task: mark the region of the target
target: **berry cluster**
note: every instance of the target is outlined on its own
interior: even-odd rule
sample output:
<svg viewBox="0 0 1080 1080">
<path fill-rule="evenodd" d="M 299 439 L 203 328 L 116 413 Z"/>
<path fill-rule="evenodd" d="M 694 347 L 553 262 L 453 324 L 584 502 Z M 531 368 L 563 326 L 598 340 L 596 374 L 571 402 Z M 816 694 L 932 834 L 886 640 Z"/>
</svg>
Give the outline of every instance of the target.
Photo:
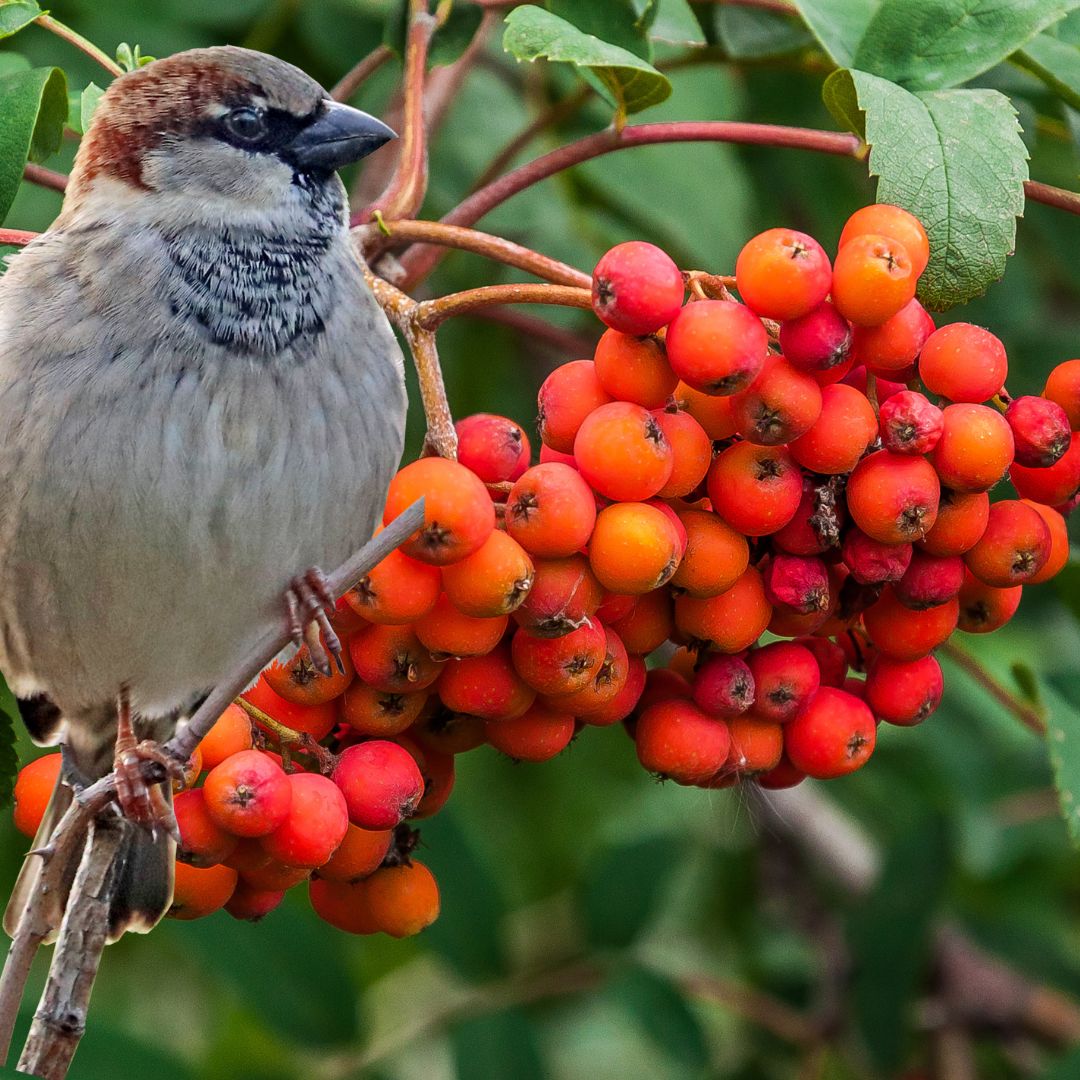
<svg viewBox="0 0 1080 1080">
<path fill-rule="evenodd" d="M 1024 586 L 1052 578 L 1068 559 L 1065 520 L 1080 487 L 1080 359 L 1056 367 L 1042 396 L 1008 397 L 1006 350 L 991 332 L 963 322 L 937 328 L 914 294 L 930 250 L 922 224 L 900 208 L 874 204 L 850 217 L 833 263 L 812 236 L 773 228 L 748 241 L 730 278 L 680 270 L 662 250 L 643 242 L 622 243 L 603 256 L 594 273 L 594 310 L 607 326 L 592 359 L 564 363 L 540 387 L 540 463 L 533 465 L 529 437 L 513 420 L 483 413 L 458 422 L 459 461 L 425 457 L 404 466 L 389 485 L 385 523 L 424 496 L 426 525 L 342 598 L 334 622 L 345 644 L 344 671 L 323 675 L 304 648 L 288 663 L 271 665 L 245 699 L 270 721 L 254 728 L 245 710 L 232 705 L 204 742 L 191 772 L 206 778 L 175 797 L 182 842 L 174 915 L 194 918 L 222 906 L 239 918 L 259 918 L 304 880 L 317 914 L 346 932 L 412 934 L 437 917 L 438 891 L 431 873 L 410 855 L 418 836 L 405 822 L 437 812 L 454 787 L 454 756 L 487 743 L 515 760 L 538 762 L 558 755 L 583 728 L 623 725 L 645 770 L 683 784 L 715 789 L 747 781 L 774 788 L 851 773 L 874 751 L 878 722 L 914 726 L 932 714 L 942 695 L 942 671 L 933 653 L 957 629 L 977 634 L 1000 628 L 1016 611 Z M 16 821 L 32 835 L 56 773 L 56 755 L 28 765 L 18 780 Z M 1018 495 L 991 502 L 988 493 L 1007 473 Z"/>
</svg>

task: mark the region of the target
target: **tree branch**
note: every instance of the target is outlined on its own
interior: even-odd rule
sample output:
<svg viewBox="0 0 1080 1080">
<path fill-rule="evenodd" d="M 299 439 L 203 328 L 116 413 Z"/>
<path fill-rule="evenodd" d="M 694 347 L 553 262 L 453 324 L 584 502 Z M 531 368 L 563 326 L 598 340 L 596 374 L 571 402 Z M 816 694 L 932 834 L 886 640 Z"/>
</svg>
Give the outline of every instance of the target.
<svg viewBox="0 0 1080 1080">
<path fill-rule="evenodd" d="M 393 52 L 386 44 L 380 44 L 360 61 L 337 82 L 330 92 L 331 98 L 339 102 L 346 102 L 364 82 L 392 58 Z"/>
<path fill-rule="evenodd" d="M 0 228 L 0 244 L 15 246 L 24 246 L 40 234 L 33 232 L 12 229 Z"/>
<path fill-rule="evenodd" d="M 65 174 L 29 162 L 24 166 L 23 179 L 28 182 L 63 193 L 66 189 L 68 178 Z"/>
<path fill-rule="evenodd" d="M 39 25 L 67 41 L 98 63 L 114 77 L 124 74 L 123 68 L 99 48 L 87 39 L 60 21 L 47 14 L 41 14 L 34 21 Z"/>
</svg>

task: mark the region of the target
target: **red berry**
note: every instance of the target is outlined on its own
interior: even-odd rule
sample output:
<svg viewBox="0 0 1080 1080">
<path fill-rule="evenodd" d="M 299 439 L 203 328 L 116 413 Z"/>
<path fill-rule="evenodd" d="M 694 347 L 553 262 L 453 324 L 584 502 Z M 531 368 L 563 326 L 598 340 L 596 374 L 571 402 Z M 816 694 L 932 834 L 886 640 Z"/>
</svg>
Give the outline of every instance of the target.
<svg viewBox="0 0 1080 1080">
<path fill-rule="evenodd" d="M 596 501 L 587 483 L 575 469 L 563 464 L 553 462 L 541 464 L 527 470 L 514 485 L 506 499 L 506 530 L 530 555 L 551 558 L 567 556 L 579 551 L 587 542 L 594 526 L 596 515 Z"/>
<path fill-rule="evenodd" d="M 1032 468 L 1048 467 L 1054 464 L 1065 454 L 1071 443 L 1071 435 L 1069 419 L 1064 409 L 1055 402 L 1036 396 L 1024 396 L 1011 401 L 1005 414 L 1013 434 L 1015 447 L 1015 461 L 1022 466 Z"/>
<path fill-rule="evenodd" d="M 785 448 L 757 446 L 748 442 L 739 442 L 727 448 L 714 461 L 707 478 L 709 497 L 716 512 L 732 527 L 746 536 L 761 536 L 776 532 L 793 518 L 802 498 L 802 473 Z"/>
<path fill-rule="evenodd" d="M 641 241 L 631 241 L 614 246 L 601 257 L 593 272 L 593 308 L 598 317 L 609 327 L 626 334 L 643 335 L 652 333 L 671 321 L 677 314 L 682 304 L 685 288 L 681 272 L 671 258 L 657 246 Z"/>
<path fill-rule="evenodd" d="M 810 555 L 823 553 L 838 542 L 840 529 L 846 516 L 842 500 L 837 502 L 835 490 L 829 483 L 816 482 L 812 477 L 804 476 L 802 495 L 795 514 L 786 525 L 772 535 L 772 541 L 777 548 L 794 555 Z"/>
<path fill-rule="evenodd" d="M 605 653 L 605 635 L 598 623 L 587 622 L 580 627 L 560 637 L 555 638 L 534 636 L 524 629 L 518 629 L 512 640 L 511 647 L 514 666 L 525 682 L 540 693 L 551 695 L 566 694 L 581 689 L 591 681 L 602 664 Z"/>
<path fill-rule="evenodd" d="M 516 480 L 528 466 L 531 454 L 529 439 L 523 429 L 512 420 L 497 415 L 482 413 L 467 417 L 454 423 L 458 438 L 458 461 L 473 472 L 485 483 L 494 483 Z"/>
<path fill-rule="evenodd" d="M 35 759 L 28 763 L 20 770 L 14 786 L 14 824 L 22 834 L 31 838 L 35 836 L 45 814 L 60 772 L 62 756 L 58 753 L 49 753 Z"/>
<path fill-rule="evenodd" d="M 870 639 L 877 650 L 895 659 L 912 660 L 925 656 L 946 641 L 956 627 L 960 609 L 957 598 L 927 609 L 918 611 L 905 607 L 887 586 L 880 598 L 863 613 L 863 624 Z"/>
<path fill-rule="evenodd" d="M 1006 588 L 997 588 L 981 582 L 968 571 L 959 595 L 958 628 L 968 633 L 988 633 L 998 629 L 1010 620 L 1018 608 L 1023 592 L 1022 584 Z"/>
<path fill-rule="evenodd" d="M 756 693 L 753 714 L 774 723 L 788 723 L 819 688 L 821 681 L 821 671 L 813 653 L 801 644 L 781 641 L 769 644 L 750 652 L 747 661 L 754 678 Z"/>
<path fill-rule="evenodd" d="M 331 778 L 344 795 L 349 822 L 361 828 L 375 830 L 394 828 L 416 808 L 424 791 L 424 781 L 417 764 L 407 750 L 395 743 L 384 740 L 372 740 L 347 747 L 339 757 Z"/>
<path fill-rule="evenodd" d="M 986 529 L 977 543 L 964 554 L 963 560 L 973 575 L 983 582 L 996 588 L 1007 588 L 1027 582 L 1040 571 L 1049 559 L 1051 551 L 1051 536 L 1049 527 L 1041 514 L 1030 503 L 1014 500 L 1003 500 L 991 505 Z"/>
<path fill-rule="evenodd" d="M 708 654 L 696 672 L 693 684 L 693 700 L 704 712 L 717 717 L 727 719 L 742 714 L 753 705 L 755 696 L 754 678 L 747 663 L 741 657 L 716 654 Z"/>
<path fill-rule="evenodd" d="M 763 576 L 766 596 L 769 602 L 802 614 L 828 610 L 830 595 L 828 573 L 824 563 L 820 558 L 778 554 L 770 559 Z"/>
<path fill-rule="evenodd" d="M 945 556 L 931 555 L 920 549 L 915 549 L 909 567 L 894 588 L 895 597 L 906 607 L 916 610 L 922 610 L 942 604 L 957 596 L 963 581 L 964 565 L 960 557 L 955 555 Z"/>
<path fill-rule="evenodd" d="M 640 764 L 649 771 L 682 784 L 694 784 L 709 780 L 725 766 L 730 747 L 730 733 L 726 724 L 705 714 L 690 701 L 674 699 L 660 702 L 645 709 L 637 719 L 634 738 Z"/>
<path fill-rule="evenodd" d="M 912 391 L 903 391 L 894 395 L 880 405 L 879 410 L 880 433 L 883 447 L 891 452 L 901 454 L 920 455 L 928 453 L 936 446 L 941 437 L 944 426 L 943 412 L 922 394 Z"/>
<path fill-rule="evenodd" d="M 561 712 L 539 705 L 534 705 L 528 712 L 515 719 L 490 722 L 486 724 L 486 740 L 496 749 L 517 761 L 542 762 L 555 757 L 567 747 L 575 732 L 575 723 L 573 713 Z"/>
<path fill-rule="evenodd" d="M 603 589 L 593 573 L 587 559 L 582 555 L 574 555 L 559 559 L 537 559 L 532 587 L 525 600 L 513 613 L 513 618 L 518 624 L 539 636 L 558 637 L 576 628 L 597 612 L 603 598 Z"/>
<path fill-rule="evenodd" d="M 912 558 L 912 545 L 908 543 L 883 543 L 870 537 L 857 528 L 851 528 L 845 534 L 842 546 L 843 561 L 856 581 L 864 585 L 886 584 L 899 581 L 908 568 Z"/>
<path fill-rule="evenodd" d="M 525 683 L 512 663 L 509 646 L 504 642 L 487 655 L 447 660 L 439 686 L 439 694 L 445 706 L 452 711 L 473 715 L 486 720 L 500 720 L 520 716 L 534 703 L 535 691 Z"/>
<path fill-rule="evenodd" d="M 870 327 L 858 327 L 854 332 L 851 351 L 856 363 L 864 364 L 874 374 L 889 377 L 907 371 L 917 359 L 924 344 L 935 329 L 933 320 L 916 298 L 912 299 L 894 315 L 879 325 Z"/>
<path fill-rule="evenodd" d="M 327 862 L 345 836 L 349 823 L 349 814 L 345 799 L 339 787 L 327 777 L 313 773 L 295 773 L 287 777 L 293 793 L 289 814 L 278 828 L 262 840 L 264 848 L 273 859 L 290 866 L 316 868 Z"/>
<path fill-rule="evenodd" d="M 848 774 L 864 765 L 875 749 L 876 727 L 870 708 L 861 700 L 848 692 L 830 687 L 821 687 L 784 729 L 784 749 L 794 767 L 816 779 L 828 779 Z"/>
<path fill-rule="evenodd" d="M 221 828 L 237 836 L 258 837 L 267 835 L 279 827 L 288 815 L 292 796 L 289 779 L 280 766 L 259 750 L 247 750 L 234 755 L 210 771 L 206 778 L 203 789 L 208 813 Z"/>
<path fill-rule="evenodd" d="M 752 443 L 770 446 L 789 442 L 806 433 L 820 416 L 822 409 L 822 390 L 813 378 L 798 371 L 780 355 L 771 355 L 766 360 L 761 372 L 750 387 L 732 398 L 732 415 L 738 432 Z"/>
<path fill-rule="evenodd" d="M 865 684 L 866 701 L 876 717 L 898 726 L 911 726 L 921 723 L 937 708 L 943 694 L 943 678 L 939 662 L 932 656 L 910 661 L 898 661 L 885 656 L 878 656 L 870 667 Z"/>
<path fill-rule="evenodd" d="M 837 643 L 827 638 L 811 636 L 797 638 L 795 643 L 801 645 L 813 654 L 818 663 L 822 685 L 841 688 L 847 675 L 848 664 L 845 652 Z"/>
<path fill-rule="evenodd" d="M 1068 502 L 1080 489 L 1080 434 L 1073 433 L 1068 451 L 1053 465 L 1043 468 L 1030 468 L 1014 463 L 1009 470 L 1009 478 L 1021 498 L 1053 506 Z"/>
<path fill-rule="evenodd" d="M 729 301 L 705 300 L 691 303 L 682 308 L 667 330 L 665 341 L 669 363 L 681 380 L 694 389 L 713 395 L 732 395 L 748 387 L 760 372 L 768 351 L 768 336 L 759 319 L 746 306 Z"/>
<path fill-rule="evenodd" d="M 795 460 L 805 469 L 818 474 L 829 475 L 847 474 L 852 471 L 877 435 L 878 420 L 870 403 L 865 396 L 852 387 L 839 383 L 821 389 L 821 411 L 814 423 L 806 432 L 792 441 L 789 449 Z"/>
<path fill-rule="evenodd" d="M 541 385 L 538 396 L 539 426 L 543 444 L 553 450 L 568 454 L 572 453 L 574 439 L 582 422 L 596 408 L 611 401 L 612 397 L 601 387 L 592 360 L 579 360 L 564 364 L 554 370 Z"/>
<path fill-rule="evenodd" d="M 793 366 L 799 370 L 811 374 L 830 371 L 844 364 L 849 356 L 852 340 L 852 327 L 827 300 L 805 314 L 782 323 L 779 332 L 779 341 L 782 353 Z"/>
<path fill-rule="evenodd" d="M 827 256 L 819 243 L 808 234 L 785 228 L 773 228 L 759 234 L 746 243 L 737 258 L 735 271 L 737 288 L 744 302 L 759 315 L 776 320 L 795 319 L 808 313 L 825 299 L 831 284 L 831 267 Z"/>
</svg>

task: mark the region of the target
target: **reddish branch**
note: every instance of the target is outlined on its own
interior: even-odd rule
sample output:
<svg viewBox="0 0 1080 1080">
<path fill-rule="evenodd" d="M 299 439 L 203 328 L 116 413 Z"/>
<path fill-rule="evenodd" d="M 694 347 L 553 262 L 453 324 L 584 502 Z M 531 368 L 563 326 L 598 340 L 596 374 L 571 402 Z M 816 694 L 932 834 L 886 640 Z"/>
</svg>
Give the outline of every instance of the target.
<svg viewBox="0 0 1080 1080">
<path fill-rule="evenodd" d="M 341 102 L 347 101 L 366 80 L 392 58 L 393 52 L 388 46 L 381 44 L 360 61 L 335 84 L 329 95 L 335 100 Z"/>
<path fill-rule="evenodd" d="M 24 168 L 24 179 L 39 186 L 45 187 L 63 193 L 66 189 L 68 178 L 65 174 L 31 163 L 27 163 Z"/>
<path fill-rule="evenodd" d="M 11 229 L 0 228 L 0 245 L 24 246 L 40 234 L 28 231 Z"/>
</svg>

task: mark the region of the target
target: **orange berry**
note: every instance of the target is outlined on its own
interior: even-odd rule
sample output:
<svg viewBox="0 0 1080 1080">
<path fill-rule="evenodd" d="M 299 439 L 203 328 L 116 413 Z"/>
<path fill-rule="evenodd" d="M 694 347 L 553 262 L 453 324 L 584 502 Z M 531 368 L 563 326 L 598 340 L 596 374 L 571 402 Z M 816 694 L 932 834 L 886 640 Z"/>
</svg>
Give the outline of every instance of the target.
<svg viewBox="0 0 1080 1080">
<path fill-rule="evenodd" d="M 351 639 L 349 649 L 352 661 L 360 678 L 370 686 L 388 693 L 411 693 L 430 687 L 439 677 L 441 669 L 418 639 L 412 626 L 372 625 L 368 630 L 360 632 Z"/>
<path fill-rule="evenodd" d="M 238 843 L 237 837 L 224 829 L 213 819 L 207 808 L 204 789 L 199 788 L 178 792 L 174 798 L 174 811 L 181 839 L 178 849 L 178 858 L 197 866 L 205 867 L 221 863 L 232 854 Z"/>
<path fill-rule="evenodd" d="M 583 722 L 591 726 L 609 726 L 627 718 L 637 705 L 645 686 L 647 671 L 643 658 L 636 654 L 627 656 L 627 673 L 621 689 L 606 702 L 580 717 Z"/>
<path fill-rule="evenodd" d="M 588 622 L 558 638 L 538 637 L 519 627 L 511 642 L 514 666 L 527 684 L 540 693 L 551 695 L 566 694 L 583 688 L 593 679 L 602 664 L 605 653 L 605 634 L 598 623 Z"/>
<path fill-rule="evenodd" d="M 27 837 L 34 838 L 44 816 L 61 770 L 61 754 L 53 752 L 45 754 L 31 761 L 19 771 L 13 790 L 14 807 L 13 814 L 16 828 Z"/>
<path fill-rule="evenodd" d="M 819 417 L 822 409 L 822 389 L 814 378 L 797 370 L 782 356 L 774 354 L 767 358 L 760 373 L 749 388 L 732 398 L 732 412 L 737 431 L 752 443 L 769 446 L 790 442 L 807 432 Z"/>
<path fill-rule="evenodd" d="M 419 715 L 429 697 L 428 691 L 424 690 L 411 693 L 389 692 L 376 689 L 359 680 L 355 680 L 342 697 L 340 704 L 341 719 L 363 735 L 381 738 L 390 737 L 409 728 Z"/>
<path fill-rule="evenodd" d="M 581 474 L 593 489 L 608 498 L 626 501 L 642 501 L 653 497 L 669 480 L 675 463 L 672 448 L 656 418 L 643 407 L 627 402 L 618 401 L 599 407 L 584 420 L 574 441 L 574 455 Z"/>
<path fill-rule="evenodd" d="M 701 426 L 711 440 L 724 440 L 735 434 L 735 427 L 730 398 L 712 395 L 696 389 L 684 382 L 680 381 L 673 395 L 674 404 L 681 410 L 690 414 Z"/>
<path fill-rule="evenodd" d="M 218 826 L 234 835 L 248 838 L 265 836 L 277 829 L 288 816 L 292 798 L 290 779 L 268 755 L 255 750 L 247 750 L 234 755 L 209 772 L 203 787 L 207 812 Z"/>
<path fill-rule="evenodd" d="M 652 704 L 643 710 L 637 720 L 634 736 L 637 753 L 641 765 L 647 770 L 682 784 L 697 784 L 709 780 L 724 767 L 730 748 L 730 732 L 725 722 L 710 717 L 689 700 L 674 698 Z"/>
<path fill-rule="evenodd" d="M 959 594 L 958 628 L 969 633 L 987 633 L 995 631 L 1008 622 L 1016 612 L 1022 597 L 1023 585 L 1006 588 L 996 588 L 979 581 L 969 571 L 965 571 L 965 578 Z"/>
<path fill-rule="evenodd" d="M 424 525 L 402 546 L 405 553 L 419 560 L 437 565 L 444 565 L 462 559 L 480 547 L 493 530 L 495 522 L 494 507 L 483 482 L 471 471 L 457 462 L 437 457 L 427 457 L 412 462 L 400 470 L 390 483 L 386 499 L 383 522 L 389 524 L 421 497 L 425 500 Z"/>
<path fill-rule="evenodd" d="M 944 486 L 963 493 L 988 491 L 1003 477 L 1013 459 L 1014 441 L 1009 424 L 999 412 L 987 406 L 970 403 L 948 405 L 943 412 L 943 428 L 941 438 L 928 456 Z"/>
<path fill-rule="evenodd" d="M 313 909 L 319 917 L 337 929 L 347 933 L 360 934 L 374 934 L 381 928 L 376 926 L 368 907 L 365 887 L 366 879 L 355 883 L 313 878 L 309 883 L 309 898 Z"/>
<path fill-rule="evenodd" d="M 1051 541 L 1050 554 L 1045 564 L 1035 575 L 1028 579 L 1027 584 L 1040 584 L 1056 576 L 1069 560 L 1070 546 L 1066 522 L 1062 514 L 1052 508 L 1030 500 L 1022 501 L 1040 514 L 1048 528 Z"/>
<path fill-rule="evenodd" d="M 888 544 L 912 542 L 925 536 L 936 520 L 940 498 L 940 484 L 933 468 L 924 458 L 896 454 L 882 450 L 863 459 L 852 473 L 847 485 L 847 507 L 853 521 L 866 534 L 877 541 Z"/>
<path fill-rule="evenodd" d="M 739 652 L 754 643 L 766 629 L 772 615 L 772 607 L 767 600 L 761 574 L 750 566 L 730 589 L 720 595 L 705 599 L 696 599 L 688 595 L 678 597 L 675 601 L 675 624 L 682 633 L 695 640 L 703 642 L 716 651 L 728 653 Z"/>
<path fill-rule="evenodd" d="M 856 236 L 874 234 L 892 238 L 903 244 L 911 259 L 915 277 L 920 276 L 925 268 L 929 258 L 929 241 L 924 227 L 916 216 L 898 206 L 882 203 L 877 203 L 860 208 L 851 215 L 842 230 L 838 245 L 841 249 Z"/>
<path fill-rule="evenodd" d="M 540 636 L 560 636 L 579 626 L 586 619 L 596 613 L 603 599 L 604 590 L 595 576 L 586 557 L 582 555 L 574 555 L 560 559 L 540 559 L 536 560 L 533 586 L 526 599 L 513 613 L 513 618 L 519 625 Z"/>
<path fill-rule="evenodd" d="M 781 725 L 749 714 L 734 717 L 728 721 L 731 743 L 727 764 L 732 769 L 744 774 L 751 774 L 768 771 L 778 764 L 783 753 L 784 737 Z"/>
<path fill-rule="evenodd" d="M 383 624 L 406 624 L 422 616 L 434 606 L 440 592 L 440 573 L 438 567 L 411 558 L 398 549 L 388 555 L 346 593 L 344 598 L 350 608 L 368 621 Z"/>
<path fill-rule="evenodd" d="M 841 314 L 856 326 L 878 326 L 900 311 L 914 297 L 917 278 L 910 256 L 903 244 L 886 236 L 874 234 L 862 234 L 852 237 L 838 252 L 833 266 L 832 301 Z"/>
<path fill-rule="evenodd" d="M 712 512 L 691 509 L 680 512 L 679 516 L 687 532 L 687 544 L 685 552 L 671 580 L 671 584 L 699 600 L 718 595 L 733 586 L 746 569 L 749 561 L 749 547 L 745 537 Z"/>
<path fill-rule="evenodd" d="M 912 299 L 894 315 L 877 326 L 856 328 L 853 335 L 852 352 L 855 361 L 868 367 L 873 373 L 887 376 L 906 371 L 915 362 L 924 344 L 935 329 L 933 320 L 916 298 Z"/>
<path fill-rule="evenodd" d="M 990 506 L 988 523 L 982 537 L 964 556 L 964 562 L 972 574 L 982 582 L 997 588 L 1005 588 L 1022 584 L 1032 579 L 1046 564 L 1050 556 L 1052 543 L 1049 526 L 1034 505 L 1017 500 L 1002 500 Z"/>
<path fill-rule="evenodd" d="M 635 337 L 609 328 L 601 337 L 594 355 L 594 368 L 597 379 L 608 395 L 617 400 L 632 402 L 649 409 L 663 407 L 677 386 L 678 379 L 668 363 L 663 345 L 653 337 Z"/>
<path fill-rule="evenodd" d="M 919 543 L 924 550 L 933 555 L 942 556 L 961 555 L 975 545 L 984 533 L 988 521 L 990 504 L 989 497 L 985 492 L 959 493 L 942 487 L 938 516 L 933 526 Z"/>
<path fill-rule="evenodd" d="M 744 302 L 758 315 L 777 320 L 791 320 L 806 314 L 824 300 L 830 290 L 831 270 L 828 258 L 821 246 L 813 237 L 793 229 L 773 228 L 756 235 L 745 244 L 737 258 L 735 270 L 737 288 Z"/>
<path fill-rule="evenodd" d="M 224 907 L 232 895 L 237 885 L 237 874 L 235 870 L 223 865 L 201 868 L 177 861 L 175 865 L 175 879 L 172 905 L 168 912 L 169 917 L 184 920 L 192 920 L 206 916 Z"/>
<path fill-rule="evenodd" d="M 735 394 L 749 386 L 760 372 L 768 352 L 768 336 L 758 317 L 744 305 L 724 300 L 701 300 L 685 305 L 668 326 L 665 341 L 669 363 L 682 382 L 699 391 L 720 396 Z"/>
<path fill-rule="evenodd" d="M 532 556 L 554 558 L 572 555 L 587 543 L 596 518 L 596 502 L 593 493 L 579 472 L 567 465 L 551 462 L 538 465 L 526 471 L 509 492 L 506 505 L 506 527 L 509 535 Z"/>
<path fill-rule="evenodd" d="M 915 660 L 927 655 L 946 641 L 956 627 L 959 614 L 959 600 L 953 598 L 939 605 L 921 610 L 914 610 L 902 605 L 890 587 L 885 589 L 881 596 L 862 616 L 866 631 L 877 650 L 893 659 L 904 660 Z"/>
<path fill-rule="evenodd" d="M 578 360 L 561 365 L 550 374 L 541 386 L 538 397 L 540 434 L 544 444 L 555 450 L 568 454 L 573 451 L 575 437 L 583 421 L 593 410 L 613 400 L 599 382 L 593 360 Z"/>
<path fill-rule="evenodd" d="M 515 719 L 486 723 L 486 740 L 496 749 L 517 761 L 542 762 L 555 757 L 565 749 L 573 737 L 575 730 L 574 714 L 536 704 L 528 712 Z"/>
<path fill-rule="evenodd" d="M 637 502 L 613 503 L 599 513 L 589 548 L 590 565 L 601 585 L 613 592 L 625 594 L 641 594 L 660 587 L 670 580 L 678 565 L 681 552 L 680 537 L 671 522 L 661 510 L 649 504 Z"/>
<path fill-rule="evenodd" d="M 608 627 L 602 627 L 605 638 L 605 649 L 602 661 L 591 680 L 578 690 L 547 698 L 546 703 L 556 710 L 569 713 L 573 716 L 584 720 L 594 713 L 602 713 L 605 708 L 622 690 L 629 675 L 629 657 L 625 646 L 615 631 Z"/>
<path fill-rule="evenodd" d="M 424 716 L 408 734 L 423 751 L 432 751 L 437 754 L 452 756 L 469 751 L 483 745 L 486 740 L 484 728 L 485 721 L 478 717 L 463 713 L 453 712 L 445 708 L 437 708 Z"/>
<path fill-rule="evenodd" d="M 668 640 L 674 629 L 673 609 L 670 590 L 662 588 L 639 596 L 637 603 L 630 614 L 612 623 L 610 628 L 617 633 L 629 653 L 648 654 Z"/>
<path fill-rule="evenodd" d="M 1073 431 L 1080 431 L 1080 359 L 1070 359 L 1059 364 L 1049 373 L 1043 393 L 1044 397 L 1060 405 L 1065 411 Z"/>
<path fill-rule="evenodd" d="M 265 668 L 262 677 L 276 694 L 295 705 L 308 706 L 321 705 L 340 696 L 351 682 L 355 675 L 348 651 L 344 649 L 341 656 L 342 671 L 331 660 L 331 670 L 329 675 L 322 674 L 312 662 L 308 648 L 305 644 L 285 664 L 274 660 Z"/>
<path fill-rule="evenodd" d="M 345 836 L 332 856 L 318 871 L 319 877 L 329 881 L 344 882 L 355 882 L 373 873 L 382 863 L 389 849 L 393 836 L 393 830 L 367 830 L 350 824 Z"/>
<path fill-rule="evenodd" d="M 706 475 L 712 459 L 712 442 L 701 425 L 689 412 L 676 409 L 663 409 L 652 413 L 672 448 L 673 458 L 673 468 L 670 477 L 657 494 L 661 498 L 680 498 L 688 495 L 700 486 Z"/>
<path fill-rule="evenodd" d="M 333 728 L 337 720 L 337 702 L 332 699 L 317 705 L 299 705 L 284 698 L 271 687 L 264 673 L 252 688 L 244 692 L 242 697 L 275 720 L 296 731 L 308 734 L 317 740 L 323 739 Z M 210 736 L 201 743 L 205 769 L 211 769 L 237 752 L 252 748 L 251 721 L 239 706 L 231 704 L 217 723 L 221 724 L 228 716 L 228 727 L 222 730 L 220 738 L 208 744 Z"/>
<path fill-rule="evenodd" d="M 508 534 L 497 529 L 477 551 L 459 562 L 442 568 L 442 583 L 447 597 L 461 613 L 476 618 L 489 618 L 509 614 L 523 602 L 533 582 L 534 570 L 532 559 L 519 543 Z"/>
<path fill-rule="evenodd" d="M 999 392 L 1005 381 L 1008 369 L 1007 356 L 1002 342 L 992 333 L 970 323 L 953 323 L 935 330 L 923 344 L 918 364 L 919 376 L 929 390 L 954 402 L 975 403 L 985 401 Z"/>
<path fill-rule="evenodd" d="M 846 474 L 852 471 L 877 435 L 879 422 L 868 399 L 855 388 L 842 383 L 825 386 L 821 391 L 821 411 L 817 419 L 806 432 L 791 443 L 789 450 L 793 458 L 804 468 L 813 472 L 828 475 Z"/>
<path fill-rule="evenodd" d="M 475 618 L 458 610 L 444 593 L 440 598 L 433 610 L 416 622 L 413 628 L 419 641 L 431 654 L 436 661 L 455 656 L 479 655 L 490 651 L 501 639 L 509 621 L 507 614 L 489 618 Z"/>
<path fill-rule="evenodd" d="M 434 876 L 424 864 L 414 860 L 406 865 L 382 867 L 363 882 L 369 915 L 377 929 L 396 938 L 414 935 L 435 921 L 440 911 L 439 891 Z"/>
<path fill-rule="evenodd" d="M 761 536 L 776 532 L 791 520 L 799 506 L 802 495 L 802 473 L 786 449 L 779 447 L 761 447 L 748 442 L 738 442 L 724 450 L 713 462 L 708 475 L 708 493 L 714 509 L 730 526 L 746 536 Z"/>
</svg>

